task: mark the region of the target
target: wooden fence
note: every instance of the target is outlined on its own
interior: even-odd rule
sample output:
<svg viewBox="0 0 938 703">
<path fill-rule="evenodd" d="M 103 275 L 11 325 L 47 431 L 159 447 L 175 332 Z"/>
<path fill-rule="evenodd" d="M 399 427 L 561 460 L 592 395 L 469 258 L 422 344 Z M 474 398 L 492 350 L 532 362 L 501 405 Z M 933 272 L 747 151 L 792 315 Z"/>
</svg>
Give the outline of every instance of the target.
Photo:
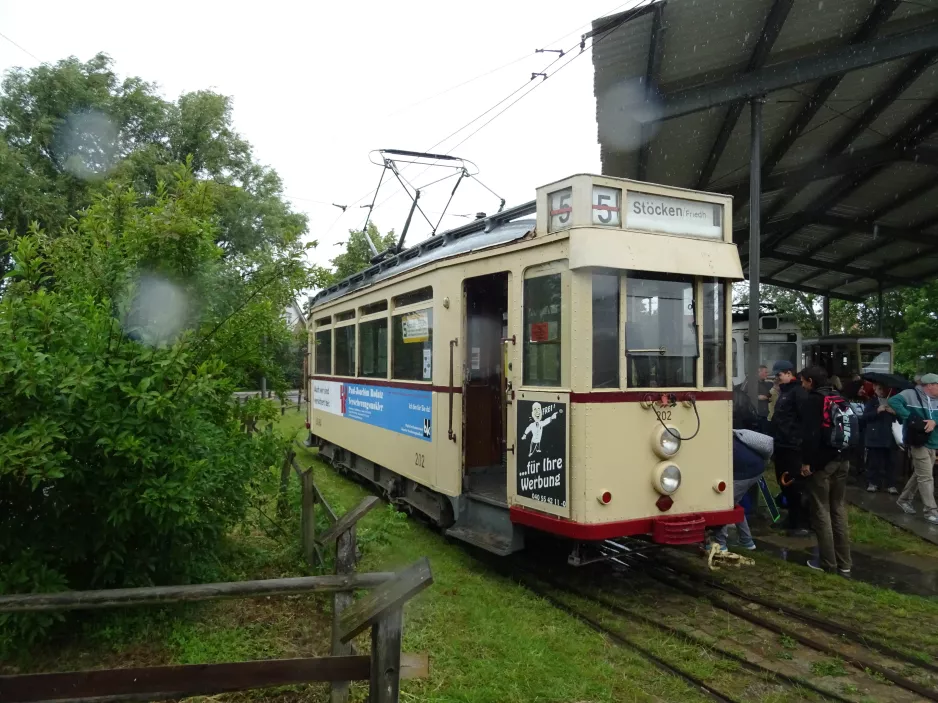
<svg viewBox="0 0 938 703">
<path fill-rule="evenodd" d="M 279 660 L 0 676 L 0 700 L 4 703 L 33 703 L 41 701 L 82 701 L 92 698 L 145 701 L 213 694 L 301 683 L 332 682 L 331 703 L 346 703 L 351 680 L 369 680 L 371 703 L 398 703 L 400 679 L 424 677 L 428 672 L 427 656 L 401 654 L 403 604 L 432 583 L 432 573 L 425 557 L 399 573 L 355 573 L 357 521 L 380 503 L 371 495 L 338 519 L 315 485 L 310 469 L 300 469 L 291 450 L 284 460 L 278 509 L 284 509 L 290 467 L 298 474 L 302 488 L 302 540 L 304 555 L 310 565 L 322 560 L 322 548 L 336 543 L 335 575 L 195 585 L 59 593 L 0 596 L 0 612 L 27 612 L 118 607 L 228 598 L 274 596 L 318 592 L 333 593 L 332 656 Z M 371 655 L 355 655 L 351 639 L 371 627 Z M 333 525 L 317 539 L 315 531 L 315 505 L 320 503 Z M 375 589 L 353 604 L 352 592 L 358 589 Z"/>
</svg>

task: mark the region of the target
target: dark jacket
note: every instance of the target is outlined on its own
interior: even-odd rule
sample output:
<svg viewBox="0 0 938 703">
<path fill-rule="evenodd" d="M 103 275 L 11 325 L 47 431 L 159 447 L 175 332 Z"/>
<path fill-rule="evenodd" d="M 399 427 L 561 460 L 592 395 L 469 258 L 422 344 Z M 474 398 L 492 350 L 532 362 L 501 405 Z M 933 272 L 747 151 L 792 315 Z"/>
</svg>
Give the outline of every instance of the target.
<svg viewBox="0 0 938 703">
<path fill-rule="evenodd" d="M 822 443 L 822 432 L 824 397 L 831 395 L 839 395 L 837 391 L 831 387 L 823 387 L 814 390 L 809 393 L 804 393 L 802 405 L 802 443 L 801 447 L 802 463 L 810 465 L 812 472 L 816 472 L 824 468 L 827 464 L 841 456 L 839 451 Z"/>
<path fill-rule="evenodd" d="M 765 460 L 757 453 L 744 444 L 740 439 L 735 436 L 733 438 L 733 477 L 735 481 L 744 480 L 758 477 L 765 471 Z"/>
<path fill-rule="evenodd" d="M 758 380 L 758 395 L 762 396 L 766 396 L 766 400 L 759 400 L 757 408 L 760 417 L 767 417 L 769 409 L 769 396 L 774 384 L 771 380 Z"/>
<path fill-rule="evenodd" d="M 896 447 L 892 427 L 896 416 L 888 412 L 879 412 L 880 403 L 878 398 L 874 397 L 866 402 L 862 416 L 864 445 L 866 448 L 889 449 Z"/>
<path fill-rule="evenodd" d="M 776 403 L 771 426 L 776 448 L 800 450 L 803 440 L 803 431 L 802 408 L 806 394 L 799 381 L 793 379 L 791 383 L 779 385 L 779 397 Z"/>
</svg>

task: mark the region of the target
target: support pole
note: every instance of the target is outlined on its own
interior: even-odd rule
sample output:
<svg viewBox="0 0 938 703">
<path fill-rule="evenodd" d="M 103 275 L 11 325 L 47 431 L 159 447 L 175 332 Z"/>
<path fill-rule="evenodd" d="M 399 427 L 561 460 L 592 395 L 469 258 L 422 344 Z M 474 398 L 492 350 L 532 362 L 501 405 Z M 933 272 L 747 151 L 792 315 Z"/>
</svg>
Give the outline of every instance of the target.
<svg viewBox="0 0 938 703">
<path fill-rule="evenodd" d="M 884 294 L 881 281 L 878 288 L 878 308 L 877 312 L 878 322 L 877 328 L 879 337 L 884 337 Z"/>
<path fill-rule="evenodd" d="M 830 335 L 830 295 L 823 296 L 822 309 L 822 335 L 825 336 Z"/>
<path fill-rule="evenodd" d="M 749 352 L 746 360 L 747 380 L 747 393 L 754 407 L 758 407 L 760 353 L 759 334 L 759 319 L 761 310 L 760 287 L 761 194 L 761 152 L 762 130 L 762 111 L 763 97 L 751 100 L 750 180 L 750 225 L 749 248 Z"/>
</svg>

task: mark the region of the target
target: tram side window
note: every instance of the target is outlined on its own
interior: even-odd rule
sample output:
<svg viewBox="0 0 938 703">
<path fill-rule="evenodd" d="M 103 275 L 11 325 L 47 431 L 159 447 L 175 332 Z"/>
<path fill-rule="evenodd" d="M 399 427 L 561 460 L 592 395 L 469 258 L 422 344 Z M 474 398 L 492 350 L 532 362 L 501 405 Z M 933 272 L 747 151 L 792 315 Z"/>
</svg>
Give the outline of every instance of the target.
<svg viewBox="0 0 938 703">
<path fill-rule="evenodd" d="M 695 385 L 696 359 L 698 355 L 693 280 L 659 274 L 655 278 L 630 276 L 626 282 L 626 319 L 625 332 L 628 387 L 691 387 Z"/>
<path fill-rule="evenodd" d="M 388 322 L 386 318 L 364 322 L 359 324 L 359 376 L 371 378 L 387 378 L 387 330 Z"/>
<path fill-rule="evenodd" d="M 355 375 L 355 325 L 349 325 L 335 329 L 335 375 L 350 376 Z"/>
<path fill-rule="evenodd" d="M 592 387 L 597 388 L 614 388 L 619 386 L 619 338 L 618 331 L 619 309 L 619 274 L 593 273 L 592 281 Z"/>
<path fill-rule="evenodd" d="M 433 314 L 431 308 L 393 316 L 392 377 L 396 379 L 430 381 L 432 377 L 432 348 Z"/>
<path fill-rule="evenodd" d="M 315 333 L 315 370 L 317 374 L 324 374 L 328 375 L 332 373 L 332 330 L 320 331 Z"/>
<path fill-rule="evenodd" d="M 703 365 L 703 386 L 708 387 L 726 387 L 726 370 L 725 366 L 726 354 L 725 319 L 725 284 L 719 280 L 703 281 L 702 287 Z"/>
<path fill-rule="evenodd" d="M 561 386 L 561 313 L 562 291 L 560 274 L 552 274 L 524 280 L 524 350 L 523 381 L 524 385 L 545 386 Z"/>
</svg>

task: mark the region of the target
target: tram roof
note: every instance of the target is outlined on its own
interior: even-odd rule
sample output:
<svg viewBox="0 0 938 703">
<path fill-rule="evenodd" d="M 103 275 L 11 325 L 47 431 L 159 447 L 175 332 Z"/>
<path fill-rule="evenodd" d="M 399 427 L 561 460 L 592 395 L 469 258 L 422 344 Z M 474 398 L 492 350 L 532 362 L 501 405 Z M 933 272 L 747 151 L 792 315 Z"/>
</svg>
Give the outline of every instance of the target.
<svg viewBox="0 0 938 703">
<path fill-rule="evenodd" d="M 791 0 L 646 0 L 640 7 L 594 21 L 591 34 L 603 174 L 734 195 L 734 235 L 748 275 L 750 121 L 747 101 L 763 95 L 761 281 L 786 288 L 858 301 L 878 290 L 920 283 L 938 276 L 938 189 L 938 7 L 901 0 L 846 0 L 806 2 Z M 637 109 L 647 117 L 641 140 L 622 132 L 622 120 Z M 638 105 L 621 105 L 628 88 L 639 95 Z M 644 86 L 655 86 L 654 97 L 643 107 Z"/>
<path fill-rule="evenodd" d="M 381 281 L 439 260 L 508 243 L 522 238 L 535 229 L 536 221 L 531 219 L 518 219 L 535 212 L 537 201 L 531 201 L 431 237 L 335 284 L 319 292 L 312 300 L 312 305 L 318 305 L 333 300 Z"/>
</svg>

